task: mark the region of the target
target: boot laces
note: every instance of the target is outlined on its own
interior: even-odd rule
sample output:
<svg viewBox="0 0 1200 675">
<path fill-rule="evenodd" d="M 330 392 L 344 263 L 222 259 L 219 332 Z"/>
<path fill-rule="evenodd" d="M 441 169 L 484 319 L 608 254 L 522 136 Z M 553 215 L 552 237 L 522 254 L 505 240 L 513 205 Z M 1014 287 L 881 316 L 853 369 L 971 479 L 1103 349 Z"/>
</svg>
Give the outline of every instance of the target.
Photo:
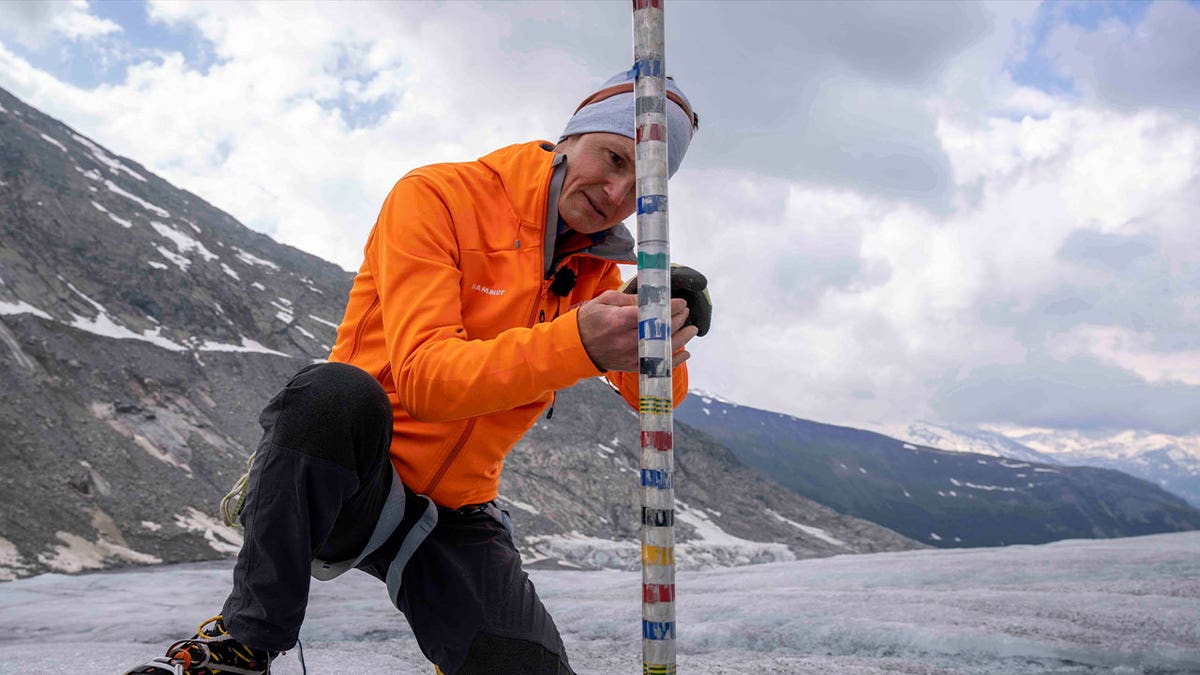
<svg viewBox="0 0 1200 675">
<path fill-rule="evenodd" d="M 191 672 L 193 668 L 199 669 L 208 668 L 217 672 L 241 675 L 254 675 L 269 672 L 269 661 L 271 657 L 268 653 L 262 670 L 252 670 L 238 667 L 238 665 L 251 666 L 258 664 L 258 658 L 253 650 L 237 641 L 226 629 L 221 614 L 202 621 L 193 638 L 177 641 L 168 648 L 166 657 L 174 668 L 177 675 L 184 675 Z M 227 656 L 238 660 L 233 663 L 223 662 Z M 213 647 L 219 649 L 219 656 L 214 660 Z"/>
</svg>

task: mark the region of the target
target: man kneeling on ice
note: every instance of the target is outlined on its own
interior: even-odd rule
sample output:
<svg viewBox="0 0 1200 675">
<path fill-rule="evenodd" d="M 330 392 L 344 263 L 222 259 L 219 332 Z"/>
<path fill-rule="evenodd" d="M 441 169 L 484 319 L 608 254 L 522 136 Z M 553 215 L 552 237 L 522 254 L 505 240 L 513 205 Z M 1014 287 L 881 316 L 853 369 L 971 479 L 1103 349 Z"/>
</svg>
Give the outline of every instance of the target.
<svg viewBox="0 0 1200 675">
<path fill-rule="evenodd" d="M 555 391 L 601 373 L 636 410 L 638 402 L 637 297 L 621 291 L 617 263 L 635 263 L 632 237 L 621 221 L 635 209 L 633 70 L 619 74 L 587 98 L 570 119 L 557 144 L 533 142 L 505 147 L 472 162 L 431 165 L 414 170 L 394 185 L 370 235 L 329 362 L 308 366 L 295 375 L 260 414 L 264 435 L 250 466 L 248 487 L 227 497 L 227 519 L 239 512 L 246 536 L 234 569 L 233 589 L 219 615 L 203 624 L 195 636 L 172 644 L 166 655 L 128 673 L 266 673 L 274 656 L 295 646 L 307 605 L 310 575 L 325 580 L 356 567 L 386 582 L 389 597 L 407 619 L 425 656 L 447 675 L 471 673 L 557 674 L 572 673 L 558 630 L 522 568 L 507 514 L 495 504 L 504 457 L 552 403 Z M 687 268 L 674 269 L 671 314 L 675 406 L 687 393 L 686 343 L 707 331 L 711 311 L 701 275 Z M 697 124 L 686 96 L 668 79 L 668 172 L 677 171 Z"/>
</svg>

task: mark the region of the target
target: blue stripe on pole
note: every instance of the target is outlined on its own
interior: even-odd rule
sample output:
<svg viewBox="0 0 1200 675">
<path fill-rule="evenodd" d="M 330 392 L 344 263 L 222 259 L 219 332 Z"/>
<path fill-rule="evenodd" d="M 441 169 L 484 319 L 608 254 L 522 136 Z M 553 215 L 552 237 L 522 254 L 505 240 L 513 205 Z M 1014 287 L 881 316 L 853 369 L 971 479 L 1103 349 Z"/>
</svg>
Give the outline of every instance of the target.
<svg viewBox="0 0 1200 675">
<path fill-rule="evenodd" d="M 637 214 L 649 214 L 667 210 L 667 197 L 664 195 L 648 195 L 637 198 Z"/>
<path fill-rule="evenodd" d="M 661 59 L 648 58 L 639 60 L 634 63 L 634 68 L 635 76 L 640 77 L 661 77 L 663 74 L 663 63 Z"/>
<path fill-rule="evenodd" d="M 667 340 L 669 336 L 669 325 L 659 321 L 654 317 L 639 322 L 639 339 L 646 340 Z"/>
<path fill-rule="evenodd" d="M 643 620 L 643 638 L 650 640 L 675 640 L 675 635 L 674 622 L 662 622 Z"/>
<path fill-rule="evenodd" d="M 673 473 L 655 469 L 641 469 L 641 482 L 643 486 L 664 489 L 673 489 Z"/>
</svg>

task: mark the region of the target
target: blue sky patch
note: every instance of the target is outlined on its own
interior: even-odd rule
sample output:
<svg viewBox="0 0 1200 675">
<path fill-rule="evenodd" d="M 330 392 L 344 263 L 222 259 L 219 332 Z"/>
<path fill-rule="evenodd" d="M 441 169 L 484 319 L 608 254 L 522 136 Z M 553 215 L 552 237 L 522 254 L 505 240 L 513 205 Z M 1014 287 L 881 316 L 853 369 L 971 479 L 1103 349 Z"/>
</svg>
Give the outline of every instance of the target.
<svg viewBox="0 0 1200 675">
<path fill-rule="evenodd" d="M 1137 26 L 1144 18 L 1151 2 L 1123 0 L 1108 2 L 1085 0 L 1045 2 L 1040 6 L 1034 23 L 1032 40 L 1024 59 L 1010 65 L 1010 71 L 1015 83 L 1036 88 L 1056 96 L 1068 96 L 1077 93 L 1072 79 L 1058 71 L 1045 52 L 1046 42 L 1056 28 L 1066 25 L 1076 26 L 1089 31 L 1095 30 L 1105 21 L 1116 19 L 1131 27 Z M 1200 0 L 1188 0 L 1197 5 Z"/>
<path fill-rule="evenodd" d="M 84 40 L 55 40 L 38 47 L 29 47 L 16 41 L 6 42 L 7 47 L 36 68 L 43 70 L 61 80 L 85 89 L 124 82 L 129 67 L 148 61 L 160 62 L 164 53 L 181 53 L 189 69 L 206 72 L 218 61 L 212 46 L 197 29 L 188 25 L 173 25 L 151 21 L 145 3 L 140 1 L 92 2 L 89 7 L 91 14 L 118 24 L 122 31 Z"/>
</svg>

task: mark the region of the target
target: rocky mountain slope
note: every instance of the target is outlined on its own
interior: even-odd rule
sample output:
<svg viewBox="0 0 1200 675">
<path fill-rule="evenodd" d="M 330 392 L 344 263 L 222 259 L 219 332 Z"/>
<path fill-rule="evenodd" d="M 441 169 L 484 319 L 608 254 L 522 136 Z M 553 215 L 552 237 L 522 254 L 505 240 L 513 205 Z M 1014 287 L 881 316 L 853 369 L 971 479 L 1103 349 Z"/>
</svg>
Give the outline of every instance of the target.
<svg viewBox="0 0 1200 675">
<path fill-rule="evenodd" d="M 693 393 L 677 412 L 677 417 L 724 442 L 742 461 L 801 494 L 843 513 L 879 523 L 910 537 L 940 547 L 955 547 L 1042 543 L 1061 539 L 1129 536 L 1200 528 L 1200 512 L 1179 498 L 1146 481 L 1109 469 L 1046 464 L 924 447 L 868 431 L 822 424 L 736 404 Z"/>
<path fill-rule="evenodd" d="M 331 264 L 251 232 L 217 209 L 0 90 L 0 384 L 0 579 L 39 573 L 212 558 L 236 552 L 240 535 L 216 520 L 217 504 L 258 441 L 257 411 L 294 371 L 329 352 L 352 276 Z M 502 489 L 524 550 L 537 565 L 632 567 L 638 565 L 636 418 L 604 384 L 590 380 L 561 395 L 554 418 L 540 423 L 511 455 Z M 735 564 L 844 553 L 905 549 L 921 546 L 880 526 L 835 513 L 760 477 L 709 437 L 681 428 L 677 442 L 679 564 Z"/>
</svg>

